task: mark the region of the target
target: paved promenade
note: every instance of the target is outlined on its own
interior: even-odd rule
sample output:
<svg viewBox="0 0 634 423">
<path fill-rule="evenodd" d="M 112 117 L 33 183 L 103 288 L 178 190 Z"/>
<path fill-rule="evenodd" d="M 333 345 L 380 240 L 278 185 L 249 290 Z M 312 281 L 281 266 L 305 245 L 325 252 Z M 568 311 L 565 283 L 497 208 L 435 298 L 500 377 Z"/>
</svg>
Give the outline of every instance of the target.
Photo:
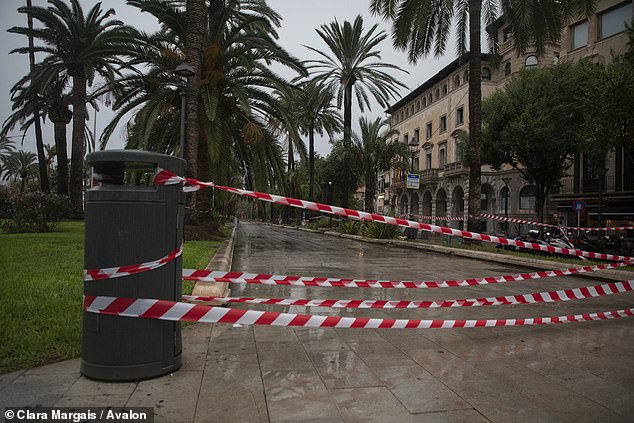
<svg viewBox="0 0 634 423">
<path fill-rule="evenodd" d="M 25 405 L 92 406 L 154 406 L 157 422 L 501 422 L 626 422 L 634 420 L 634 318 L 620 320 L 531 327 L 407 330 L 252 327 L 234 327 L 230 325 L 190 325 L 183 330 L 184 368 L 169 376 L 143 382 L 110 384 L 91 381 L 79 375 L 79 359 L 0 376 L 0 407 Z M 238 228 L 232 270 L 255 272 L 338 277 L 433 280 L 511 274 L 530 270 L 508 265 L 314 234 L 300 231 L 242 222 Z M 595 280 L 567 277 L 473 287 L 422 290 L 276 287 L 252 285 L 232 287 L 232 296 L 363 299 L 437 299 L 511 295 L 593 285 Z M 424 319 L 509 318 L 553 316 L 632 307 L 634 294 L 629 293 L 563 303 L 425 310 L 374 310 L 265 306 L 247 306 L 252 309 L 331 315 Z"/>
</svg>

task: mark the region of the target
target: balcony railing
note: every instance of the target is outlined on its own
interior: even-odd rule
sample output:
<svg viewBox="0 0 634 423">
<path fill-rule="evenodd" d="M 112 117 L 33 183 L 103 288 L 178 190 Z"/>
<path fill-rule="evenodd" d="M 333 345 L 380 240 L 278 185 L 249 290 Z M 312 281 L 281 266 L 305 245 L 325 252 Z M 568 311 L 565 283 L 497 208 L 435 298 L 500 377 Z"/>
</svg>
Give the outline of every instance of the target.
<svg viewBox="0 0 634 423">
<path fill-rule="evenodd" d="M 439 169 L 433 168 L 429 168 L 431 169 L 427 169 L 420 171 L 420 179 L 421 183 L 426 184 L 433 183 L 437 182 L 439 178 L 438 173 L 439 173 Z"/>
<path fill-rule="evenodd" d="M 462 174 L 466 174 L 469 172 L 469 168 L 466 166 L 461 163 L 463 162 L 452 162 L 454 163 L 449 163 L 444 165 L 444 172 L 445 176 L 452 176 Z"/>
</svg>

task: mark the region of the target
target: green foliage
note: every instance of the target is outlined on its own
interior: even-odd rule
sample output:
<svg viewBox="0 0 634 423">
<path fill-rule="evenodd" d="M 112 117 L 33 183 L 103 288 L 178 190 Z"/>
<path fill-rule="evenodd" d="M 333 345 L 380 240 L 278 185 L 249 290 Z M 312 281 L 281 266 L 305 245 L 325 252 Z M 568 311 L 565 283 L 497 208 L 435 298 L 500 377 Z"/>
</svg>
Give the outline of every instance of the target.
<svg viewBox="0 0 634 423">
<path fill-rule="evenodd" d="M 586 64 L 563 63 L 557 66 L 541 69 L 523 71 L 502 90 L 495 93 L 483 102 L 483 134 L 481 146 L 482 161 L 498 169 L 504 164 L 509 164 L 520 172 L 523 178 L 535 187 L 537 213 L 541 215 L 545 198 L 553 187 L 557 186 L 572 162 L 573 155 L 578 149 L 583 135 L 577 130 L 583 121 L 582 97 L 588 85 Z"/>
<path fill-rule="evenodd" d="M 0 215 L 9 215 L 2 222 L 1 226 L 7 232 L 13 233 L 22 232 L 49 232 L 54 230 L 60 220 L 68 215 L 70 210 L 70 206 L 68 197 L 54 194 L 38 192 L 31 192 L 9 197 L 1 206 Z"/>
<path fill-rule="evenodd" d="M 82 277 L 84 246 L 84 222 L 61 222 L 56 232 L 31 234 L 0 234 L 0 272 L 2 279 L 0 286 L 0 319 L 3 339 L 0 343 L 0 374 L 16 370 L 29 368 L 79 356 L 81 343 L 81 319 Z M 191 241 L 184 244 L 183 266 L 189 268 L 204 268 L 220 243 L 216 241 Z M 191 290 L 186 282 L 183 287 L 184 292 Z"/>
<path fill-rule="evenodd" d="M 342 233 L 350 235 L 357 235 L 361 232 L 361 228 L 362 226 L 360 222 L 352 220 L 345 220 L 339 225 L 339 229 Z"/>
<path fill-rule="evenodd" d="M 393 166 L 397 166 L 403 163 L 397 163 L 397 158 L 407 157 L 408 153 L 406 145 L 398 142 L 392 142 L 391 138 L 398 133 L 394 130 L 381 131 L 389 123 L 378 118 L 373 121 L 369 121 L 361 116 L 359 123 L 361 131 L 361 135 L 353 134 L 353 150 L 356 154 L 353 157 L 355 164 L 355 168 L 359 169 L 362 179 L 358 182 L 363 183 L 365 190 L 365 199 L 364 210 L 368 212 L 374 212 L 374 199 L 377 188 L 377 182 L 379 173 L 389 170 Z"/>
<path fill-rule="evenodd" d="M 377 222 L 368 222 L 365 226 L 363 231 L 363 235 L 371 238 L 384 239 L 392 239 L 396 237 L 401 234 L 401 228 L 395 225 L 391 225 Z"/>
</svg>

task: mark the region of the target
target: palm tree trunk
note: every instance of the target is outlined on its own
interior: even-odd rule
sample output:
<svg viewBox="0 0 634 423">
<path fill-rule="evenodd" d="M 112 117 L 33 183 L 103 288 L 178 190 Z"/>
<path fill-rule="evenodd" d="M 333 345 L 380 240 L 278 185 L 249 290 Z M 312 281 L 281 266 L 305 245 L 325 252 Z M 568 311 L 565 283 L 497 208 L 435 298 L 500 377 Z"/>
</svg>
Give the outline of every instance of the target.
<svg viewBox="0 0 634 423">
<path fill-rule="evenodd" d="M 84 153 L 85 129 L 86 105 L 86 80 L 82 69 L 71 77 L 73 77 L 73 93 L 72 100 L 73 108 L 71 162 L 69 191 L 70 193 L 71 209 L 75 218 L 83 218 L 83 175 Z"/>
<path fill-rule="evenodd" d="M 198 148 L 199 138 L 199 117 L 198 113 L 200 84 L 200 78 L 202 67 L 202 46 L 206 17 L 205 0 L 187 0 L 186 21 L 186 60 L 193 68 L 196 74 L 188 79 L 186 94 L 186 116 L 187 122 L 186 129 L 185 158 L 187 162 L 186 174 L 191 177 L 197 177 L 197 171 Z"/>
<path fill-rule="evenodd" d="M 369 213 L 374 213 L 374 199 L 376 192 L 376 176 L 365 179 L 365 211 Z"/>
<path fill-rule="evenodd" d="M 66 130 L 67 122 L 59 121 L 54 121 L 54 134 L 56 150 L 56 155 L 58 164 L 57 177 L 57 194 L 62 195 L 68 195 L 68 160 L 67 153 Z"/>
<path fill-rule="evenodd" d="M 344 136 L 343 140 L 346 151 L 351 146 L 351 133 L 352 111 L 352 94 L 354 82 L 352 82 L 346 85 L 344 93 Z M 345 185 L 346 188 L 342 200 L 342 207 L 347 208 L 349 207 L 349 195 L 351 191 L 350 185 L 351 185 L 350 165 L 347 154 L 344 165 Z"/>
<path fill-rule="evenodd" d="M 311 201 L 314 201 L 314 153 L 314 125 L 311 124 L 309 128 L 309 197 L 307 198 Z"/>
<path fill-rule="evenodd" d="M 41 125 L 39 109 L 35 108 L 33 112 L 34 116 L 35 131 L 38 160 L 40 187 L 43 192 L 50 192 L 50 189 L 48 175 L 48 171 L 46 163 L 46 159 L 44 151 Z M 28 35 L 30 71 L 33 72 L 35 64 L 35 55 L 33 50 L 34 44 L 33 37 Z M 33 27 L 33 20 L 31 14 L 29 13 L 27 18 L 29 31 L 32 31 Z M 27 0 L 26 3 L 28 8 L 32 7 L 32 0 Z"/>
<path fill-rule="evenodd" d="M 470 159 L 468 212 L 470 216 L 468 220 L 468 231 L 479 232 L 476 218 L 480 215 L 481 176 L 480 146 L 481 132 L 481 104 L 482 100 L 481 89 L 481 0 L 469 0 L 469 35 L 470 39 L 469 66 L 469 143 Z"/>
</svg>

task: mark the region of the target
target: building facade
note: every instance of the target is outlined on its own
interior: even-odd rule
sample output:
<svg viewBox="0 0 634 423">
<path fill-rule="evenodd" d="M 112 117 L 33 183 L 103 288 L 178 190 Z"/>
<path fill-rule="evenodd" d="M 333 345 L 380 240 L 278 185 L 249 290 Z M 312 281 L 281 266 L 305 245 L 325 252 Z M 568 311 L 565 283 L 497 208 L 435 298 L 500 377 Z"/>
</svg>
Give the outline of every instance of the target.
<svg viewBox="0 0 634 423">
<path fill-rule="evenodd" d="M 468 129 L 468 60 L 457 59 L 386 110 L 392 129 L 396 129 L 399 134 L 395 142 L 402 142 L 410 146 L 409 168 L 391 170 L 380 176 L 377 209 L 379 213 L 460 218 L 466 216 L 469 168 L 462 164 L 460 134 Z M 563 30 L 561 44 L 548 44 L 540 56 L 532 50 L 519 55 L 513 47 L 513 29 L 502 20 L 486 29 L 497 37 L 500 55 L 494 67 L 491 56 L 482 54 L 482 97 L 486 98 L 506 83 L 520 70 L 551 66 L 562 60 L 577 60 L 588 57 L 602 64 L 611 57 L 610 52 L 621 53 L 627 49 L 627 38 L 623 22 L 630 21 L 632 14 L 632 0 L 624 2 L 612 1 L 598 1 L 596 14 L 590 19 L 573 22 Z M 522 179 L 518 172 L 508 167 L 496 171 L 487 166 L 482 166 L 481 210 L 485 213 L 527 220 L 536 220 L 532 186 Z M 591 223 L 593 203 L 597 200 L 596 187 L 599 183 L 588 174 L 590 167 L 580 153 L 558 193 L 550 197 L 545 206 L 548 215 L 557 211 L 569 221 L 572 200 L 579 198 L 587 200 L 589 210 L 587 223 Z M 604 208 L 618 207 L 620 216 L 634 218 L 626 213 L 634 214 L 634 194 L 632 190 L 633 168 L 624 152 L 614 152 L 608 159 L 609 174 L 605 176 Z M 481 230 L 485 232 L 496 233 L 509 229 L 506 224 L 484 219 Z M 420 184 L 418 189 L 406 187 L 407 173 L 419 174 Z M 435 224 L 461 227 L 461 220 L 439 220 Z M 526 229 L 515 226 L 509 231 L 516 232 Z"/>
</svg>

